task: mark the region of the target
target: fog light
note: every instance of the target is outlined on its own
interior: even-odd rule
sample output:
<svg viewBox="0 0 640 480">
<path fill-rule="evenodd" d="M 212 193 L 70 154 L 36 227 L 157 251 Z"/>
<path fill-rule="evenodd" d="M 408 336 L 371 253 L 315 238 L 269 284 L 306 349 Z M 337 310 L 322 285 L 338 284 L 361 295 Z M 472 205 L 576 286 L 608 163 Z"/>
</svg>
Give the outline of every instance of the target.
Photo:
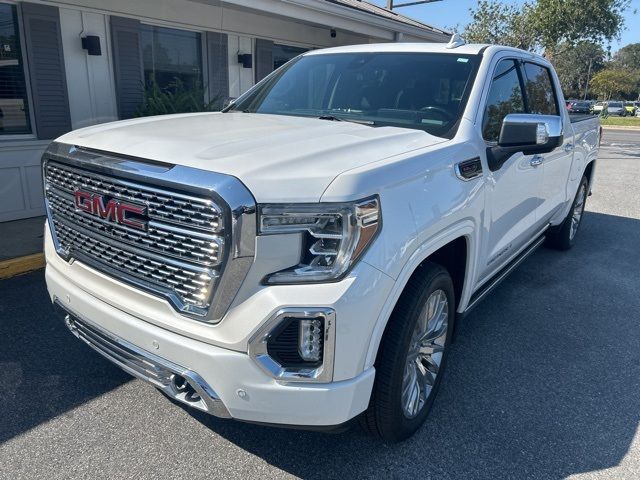
<svg viewBox="0 0 640 480">
<path fill-rule="evenodd" d="M 332 381 L 335 344 L 335 329 L 336 315 L 334 309 L 322 307 L 287 307 L 276 312 L 254 335 L 249 341 L 248 352 L 252 359 L 268 374 L 279 381 L 290 382 L 310 382 L 327 383 Z"/>
<path fill-rule="evenodd" d="M 316 362 L 320 360 L 322 351 L 322 339 L 323 333 L 322 322 L 318 317 L 313 319 L 301 319 L 299 322 L 299 343 L 298 350 L 301 358 L 305 361 L 312 362 Z"/>
</svg>

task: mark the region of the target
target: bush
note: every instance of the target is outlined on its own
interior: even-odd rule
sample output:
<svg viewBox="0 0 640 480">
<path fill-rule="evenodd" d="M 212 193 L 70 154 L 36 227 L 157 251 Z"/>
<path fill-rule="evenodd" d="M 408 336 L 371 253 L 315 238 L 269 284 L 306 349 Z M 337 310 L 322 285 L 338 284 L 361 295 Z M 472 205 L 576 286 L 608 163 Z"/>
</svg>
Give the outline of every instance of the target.
<svg viewBox="0 0 640 480">
<path fill-rule="evenodd" d="M 186 88 L 183 81 L 176 77 L 166 88 L 161 88 L 153 77 L 150 81 L 144 88 L 143 102 L 136 112 L 135 116 L 140 117 L 158 115 L 212 111 L 219 110 L 221 105 L 220 97 L 215 97 L 208 102 L 205 102 L 205 88 L 196 84 L 195 88 Z"/>
</svg>

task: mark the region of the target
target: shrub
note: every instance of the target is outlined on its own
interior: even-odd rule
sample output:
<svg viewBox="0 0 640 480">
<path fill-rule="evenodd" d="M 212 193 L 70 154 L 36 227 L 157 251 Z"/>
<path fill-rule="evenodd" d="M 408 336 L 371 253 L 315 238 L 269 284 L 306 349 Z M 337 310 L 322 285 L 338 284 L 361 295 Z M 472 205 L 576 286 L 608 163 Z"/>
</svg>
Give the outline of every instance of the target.
<svg viewBox="0 0 640 480">
<path fill-rule="evenodd" d="M 135 116 L 138 117 L 169 114 L 214 111 L 219 110 L 221 106 L 221 99 L 217 96 L 205 103 L 205 87 L 198 85 L 193 88 L 187 88 L 182 80 L 176 77 L 166 88 L 161 88 L 153 76 L 144 88 L 143 102 L 136 112 Z"/>
</svg>

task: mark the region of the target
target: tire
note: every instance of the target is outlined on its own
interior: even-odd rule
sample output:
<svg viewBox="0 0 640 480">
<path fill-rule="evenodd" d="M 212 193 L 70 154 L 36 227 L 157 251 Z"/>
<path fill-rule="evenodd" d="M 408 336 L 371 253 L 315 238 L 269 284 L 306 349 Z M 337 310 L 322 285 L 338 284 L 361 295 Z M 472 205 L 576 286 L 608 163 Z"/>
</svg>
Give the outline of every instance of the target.
<svg viewBox="0 0 640 480">
<path fill-rule="evenodd" d="M 364 430 L 387 443 L 395 443 L 408 438 L 423 424 L 430 410 L 439 387 L 445 367 L 454 326 L 455 308 L 453 283 L 448 272 L 438 264 L 425 262 L 418 274 L 414 274 L 405 288 L 390 318 L 380 345 L 375 365 L 376 376 L 369 407 L 360 417 L 360 422 Z M 423 341 L 423 351 L 430 351 L 429 360 L 425 358 L 426 354 L 418 354 L 416 348 L 418 335 L 424 331 L 432 333 Z M 434 315 L 430 322 L 429 306 L 433 312 L 441 306 L 444 315 Z M 414 361 L 409 361 L 408 354 L 417 355 Z M 419 384 L 421 394 L 416 397 Z M 411 386 L 405 389 L 407 394 L 403 395 L 403 387 Z M 415 377 L 409 373 L 415 371 Z"/>
<path fill-rule="evenodd" d="M 581 224 L 588 194 L 588 179 L 584 175 L 581 180 L 575 197 L 570 210 L 567 216 L 561 224 L 555 227 L 550 228 L 547 237 L 547 245 L 558 250 L 568 250 L 574 246 L 578 231 Z"/>
</svg>

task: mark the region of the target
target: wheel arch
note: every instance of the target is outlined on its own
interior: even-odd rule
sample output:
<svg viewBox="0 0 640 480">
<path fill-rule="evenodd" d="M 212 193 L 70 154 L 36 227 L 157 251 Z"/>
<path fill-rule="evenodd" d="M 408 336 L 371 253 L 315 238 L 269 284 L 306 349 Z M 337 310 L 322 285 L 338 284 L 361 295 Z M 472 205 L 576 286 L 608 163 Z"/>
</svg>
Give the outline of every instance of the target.
<svg viewBox="0 0 640 480">
<path fill-rule="evenodd" d="M 588 183 L 589 188 L 588 189 L 589 193 L 591 193 L 593 185 L 593 181 L 595 176 L 595 166 L 597 159 L 594 158 L 586 164 L 583 175 L 587 177 Z"/>
<path fill-rule="evenodd" d="M 385 330 L 390 317 L 397 303 L 410 280 L 414 275 L 418 274 L 426 261 L 432 261 L 439 264 L 449 271 L 453 281 L 456 300 L 456 311 L 462 311 L 470 298 L 472 285 L 470 281 L 474 276 L 475 259 L 477 255 L 476 228 L 472 221 L 468 220 L 454 226 L 436 235 L 419 246 L 407 262 L 396 280 L 394 287 L 383 307 L 373 330 L 365 363 L 365 370 L 374 365 Z"/>
</svg>

